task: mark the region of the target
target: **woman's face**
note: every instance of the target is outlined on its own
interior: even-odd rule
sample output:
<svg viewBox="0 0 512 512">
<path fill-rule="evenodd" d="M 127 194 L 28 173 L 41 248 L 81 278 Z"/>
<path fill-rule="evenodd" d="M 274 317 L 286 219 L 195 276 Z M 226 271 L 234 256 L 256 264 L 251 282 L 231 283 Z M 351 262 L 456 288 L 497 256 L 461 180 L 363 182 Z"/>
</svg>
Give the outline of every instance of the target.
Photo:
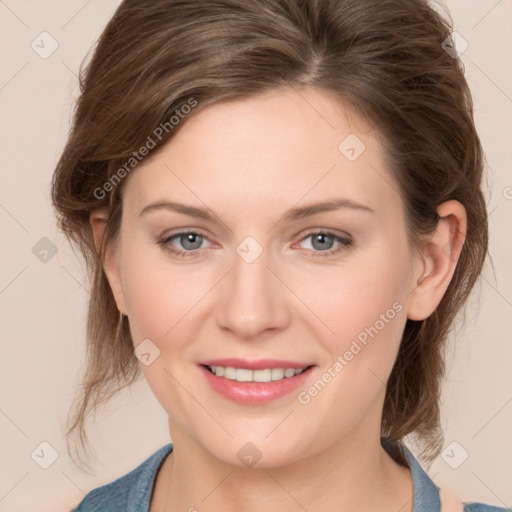
<svg viewBox="0 0 512 512">
<path fill-rule="evenodd" d="M 122 223 L 118 249 L 118 307 L 127 315 L 144 376 L 168 415 L 173 443 L 193 442 L 201 451 L 225 462 L 241 466 L 260 457 L 259 466 L 279 466 L 306 458 L 340 444 L 378 436 L 386 383 L 393 365 L 407 317 L 410 294 L 422 270 L 407 244 L 402 198 L 385 162 L 382 148 L 365 121 L 343 109 L 328 96 L 312 89 L 280 89 L 252 98 L 213 104 L 190 115 L 174 138 L 152 158 L 142 162 L 125 183 Z M 236 378 L 278 379 L 269 383 L 242 382 L 211 374 L 202 364 L 229 357 L 245 361 L 226 361 L 218 366 L 250 369 L 252 363 L 261 362 L 258 373 L 233 371 Z M 310 368 L 295 377 L 284 377 L 280 368 Z M 189 213 L 168 207 L 147 207 L 164 201 L 192 209 Z"/>
</svg>

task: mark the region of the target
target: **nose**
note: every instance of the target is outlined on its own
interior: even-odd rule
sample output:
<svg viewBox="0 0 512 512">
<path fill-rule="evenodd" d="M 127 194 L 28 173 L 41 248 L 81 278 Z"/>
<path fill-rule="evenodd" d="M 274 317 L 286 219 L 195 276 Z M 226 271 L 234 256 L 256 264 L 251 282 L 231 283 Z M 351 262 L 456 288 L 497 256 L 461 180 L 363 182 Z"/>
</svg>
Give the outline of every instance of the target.
<svg viewBox="0 0 512 512">
<path fill-rule="evenodd" d="M 253 341 L 262 340 L 275 335 L 288 326 L 291 318 L 289 298 L 291 293 L 280 278 L 276 270 L 272 268 L 265 250 L 251 264 L 238 254 L 234 256 L 232 269 L 219 284 L 218 290 L 219 294 L 216 304 L 216 322 L 222 330 L 229 331 L 238 338 Z"/>
</svg>

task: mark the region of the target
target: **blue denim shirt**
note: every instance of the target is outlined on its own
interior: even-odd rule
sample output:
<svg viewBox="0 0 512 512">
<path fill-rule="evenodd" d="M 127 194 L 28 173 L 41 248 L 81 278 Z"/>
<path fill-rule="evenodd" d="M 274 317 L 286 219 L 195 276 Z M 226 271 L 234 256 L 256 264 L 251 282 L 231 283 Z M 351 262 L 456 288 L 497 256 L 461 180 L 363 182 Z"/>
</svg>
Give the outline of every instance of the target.
<svg viewBox="0 0 512 512">
<path fill-rule="evenodd" d="M 72 512 L 148 512 L 152 492 L 158 470 L 168 454 L 172 451 L 173 445 L 169 443 L 160 449 L 133 470 L 116 480 L 110 483 L 90 491 Z M 405 454 L 411 470 L 414 488 L 413 512 L 440 512 L 439 494 L 438 489 L 433 482 L 414 457 L 409 450 L 405 449 Z M 508 509 L 488 505 L 480 503 L 464 503 L 464 512 L 507 512 Z"/>
</svg>

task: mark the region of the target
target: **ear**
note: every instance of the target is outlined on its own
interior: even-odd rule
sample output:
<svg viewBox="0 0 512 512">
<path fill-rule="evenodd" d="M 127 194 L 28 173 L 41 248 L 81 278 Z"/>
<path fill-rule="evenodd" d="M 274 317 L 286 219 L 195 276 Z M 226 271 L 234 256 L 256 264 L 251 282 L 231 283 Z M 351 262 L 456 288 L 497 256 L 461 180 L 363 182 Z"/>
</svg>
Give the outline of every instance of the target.
<svg viewBox="0 0 512 512">
<path fill-rule="evenodd" d="M 124 294 L 122 286 L 120 263 L 117 247 L 110 244 L 105 248 L 105 257 L 103 263 L 103 268 L 108 280 L 118 308 L 126 316 L 126 308 Z M 108 209 L 104 208 L 92 211 L 90 215 L 90 224 L 97 252 L 100 254 L 101 245 L 108 219 Z"/>
<path fill-rule="evenodd" d="M 449 285 L 456 267 L 465 239 L 467 220 L 465 208 L 461 203 L 455 200 L 450 200 L 440 205 L 437 209 L 438 215 L 441 217 L 434 232 L 421 249 L 420 263 L 408 306 L 407 313 L 408 318 L 412 320 L 424 320 L 432 314 L 440 302 Z"/>
</svg>

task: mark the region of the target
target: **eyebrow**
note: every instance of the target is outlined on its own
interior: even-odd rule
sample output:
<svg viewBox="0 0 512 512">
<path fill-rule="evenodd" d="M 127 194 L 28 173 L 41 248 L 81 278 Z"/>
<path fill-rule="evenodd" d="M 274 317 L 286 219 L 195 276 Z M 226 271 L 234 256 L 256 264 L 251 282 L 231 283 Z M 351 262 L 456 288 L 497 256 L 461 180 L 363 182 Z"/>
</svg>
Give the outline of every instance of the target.
<svg viewBox="0 0 512 512">
<path fill-rule="evenodd" d="M 365 211 L 371 213 L 376 213 L 373 209 L 349 199 L 341 198 L 336 198 L 325 201 L 314 203 L 301 207 L 296 207 L 289 210 L 284 214 L 282 220 L 287 221 L 296 220 L 311 216 L 319 213 L 347 208 Z M 151 211 L 164 209 L 173 211 L 197 218 L 209 221 L 213 221 L 215 216 L 209 210 L 170 201 L 159 201 L 151 204 L 144 207 L 139 214 L 139 217 Z"/>
</svg>

